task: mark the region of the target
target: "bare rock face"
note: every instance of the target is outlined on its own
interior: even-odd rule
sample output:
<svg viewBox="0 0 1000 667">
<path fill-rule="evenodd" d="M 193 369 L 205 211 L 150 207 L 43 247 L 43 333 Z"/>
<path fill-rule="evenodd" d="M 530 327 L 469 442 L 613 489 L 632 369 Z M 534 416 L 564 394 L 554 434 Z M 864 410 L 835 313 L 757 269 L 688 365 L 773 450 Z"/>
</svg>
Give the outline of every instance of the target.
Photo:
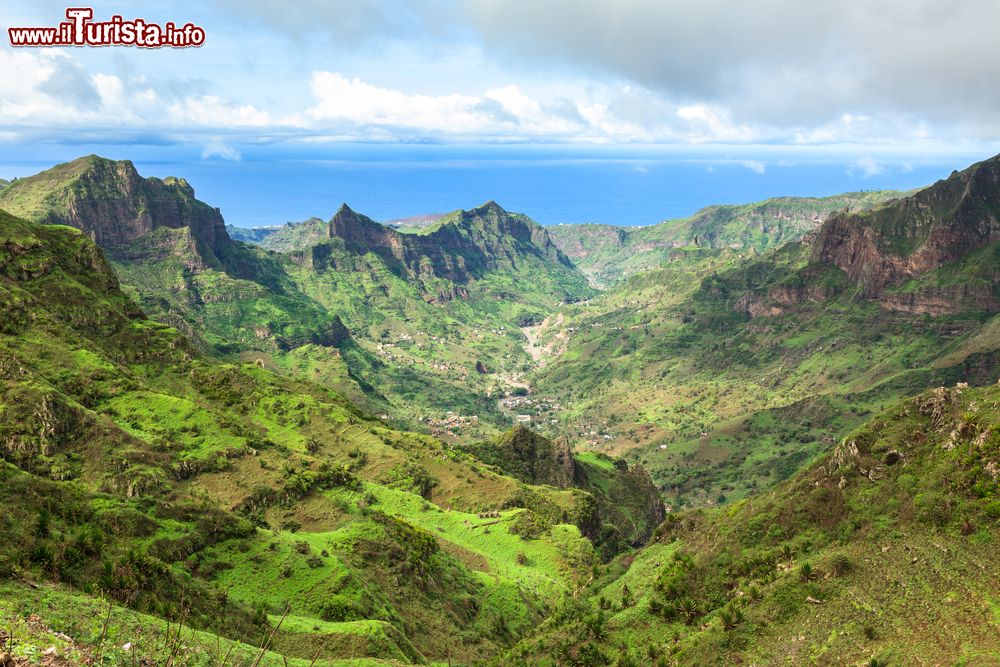
<svg viewBox="0 0 1000 667">
<path fill-rule="evenodd" d="M 812 247 L 810 264 L 840 267 L 857 287 L 859 298 L 881 299 L 889 287 L 896 286 L 960 259 L 989 244 L 1000 241 L 1000 156 L 974 165 L 911 196 L 895 200 L 867 212 L 834 215 L 823 224 Z M 933 312 L 941 310 L 941 301 L 953 295 L 928 295 L 927 305 L 921 305 L 919 295 L 907 298 L 893 297 L 886 301 L 887 307 L 914 312 Z M 995 307 L 996 301 L 993 295 L 979 295 L 982 305 Z"/>
<path fill-rule="evenodd" d="M 1000 299 L 991 286 L 981 285 L 960 284 L 943 287 L 929 287 L 913 292 L 883 293 L 879 298 L 880 305 L 888 310 L 913 314 L 925 314 L 936 316 L 971 310 L 984 310 L 990 312 L 1000 312 Z"/>
<path fill-rule="evenodd" d="M 0 192 L 0 208 L 31 221 L 72 226 L 83 231 L 110 253 L 148 234 L 158 228 L 189 228 L 192 237 L 206 249 L 213 252 L 230 240 L 220 211 L 196 199 L 192 187 L 183 179 L 169 177 L 165 179 L 141 177 L 130 160 L 115 161 L 89 155 L 30 177 L 17 180 Z"/>
<path fill-rule="evenodd" d="M 822 302 L 833 295 L 833 288 L 817 285 L 810 285 L 788 286 L 778 285 L 769 287 L 766 291 L 748 291 L 737 301 L 734 307 L 737 311 L 748 313 L 752 318 L 765 317 L 776 317 L 800 304 L 809 301 Z"/>
<path fill-rule="evenodd" d="M 498 453 L 502 460 L 501 467 L 509 471 L 520 479 L 533 484 L 547 484 L 561 488 L 568 488 L 573 484 L 575 468 L 573 455 L 567 440 L 563 438 L 550 440 L 522 426 L 517 426 L 503 435 L 497 444 Z"/>
</svg>

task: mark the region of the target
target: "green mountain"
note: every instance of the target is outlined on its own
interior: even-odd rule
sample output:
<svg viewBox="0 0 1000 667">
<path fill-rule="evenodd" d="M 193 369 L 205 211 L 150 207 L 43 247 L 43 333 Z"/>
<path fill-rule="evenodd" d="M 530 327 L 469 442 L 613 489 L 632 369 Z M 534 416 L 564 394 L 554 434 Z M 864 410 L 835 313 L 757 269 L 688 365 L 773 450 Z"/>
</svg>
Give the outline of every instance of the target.
<svg viewBox="0 0 1000 667">
<path fill-rule="evenodd" d="M 585 591 L 545 621 L 534 636 L 523 641 L 497 664 L 518 665 L 590 664 L 594 665 L 821 664 L 841 665 L 994 664 L 1000 659 L 1000 621 L 996 575 L 1000 562 L 996 543 L 1000 530 L 1000 386 L 971 389 L 963 386 L 934 389 L 896 404 L 847 435 L 834 450 L 771 491 L 721 508 L 672 514 L 648 546 L 613 563 L 594 578 Z"/>
<path fill-rule="evenodd" d="M 187 664 L 212 663 L 228 653 L 249 664 L 261 645 L 266 664 L 327 664 L 367 655 L 370 664 L 422 664 L 429 660 L 480 661 L 506 649 L 580 585 L 606 546 L 599 533 L 591 542 L 581 531 L 614 519 L 591 493 L 578 488 L 531 485 L 496 471 L 432 437 L 394 430 L 356 410 L 338 394 L 307 381 L 274 375 L 255 364 L 222 363 L 204 356 L 176 330 L 147 318 L 120 287 L 113 268 L 84 233 L 63 225 L 37 225 L 0 212 L 0 507 L 5 538 L 0 545 L 0 605 L 6 619 L 4 641 L 18 655 L 37 655 L 51 644 L 75 662 L 103 654 L 114 664 L 132 664 L 126 643 L 138 646 L 142 659 Z M 655 506 L 655 489 L 634 485 L 631 506 Z"/>
<path fill-rule="evenodd" d="M 0 532 L 0 664 L 472 665 L 735 664 L 990 664 L 1000 660 L 996 541 L 1000 503 L 1000 156 L 914 193 L 857 193 L 821 200 L 774 200 L 744 207 L 717 207 L 645 230 L 546 229 L 493 203 L 393 228 L 343 206 L 329 222 L 314 219 L 251 235 L 254 245 L 233 240 L 217 210 L 199 201 L 183 179 L 142 179 L 132 165 L 91 156 L 0 188 Z M 609 288 L 598 294 L 576 263 Z M 587 257 L 583 232 L 603 239 Z"/>
<path fill-rule="evenodd" d="M 90 155 L 16 181 L 0 193 L 0 207 L 14 215 L 39 223 L 68 225 L 81 230 L 103 247 L 123 282 L 148 314 L 183 331 L 206 347 L 224 352 L 236 349 L 276 350 L 293 348 L 311 341 L 336 347 L 342 335 L 340 322 L 296 290 L 279 262 L 254 247 L 231 241 L 220 212 L 195 198 L 191 186 L 181 178 L 142 178 L 129 161 L 113 161 Z"/>
<path fill-rule="evenodd" d="M 914 194 L 862 212 L 832 215 L 814 234 L 746 260 L 736 250 L 684 249 L 661 268 L 629 279 L 587 303 L 564 308 L 535 333 L 545 364 L 531 379 L 537 404 L 559 405 L 544 432 L 566 434 L 574 448 L 628 454 L 646 465 L 657 484 L 679 505 L 705 505 L 756 493 L 784 479 L 888 402 L 932 386 L 959 381 L 996 382 L 1000 346 L 997 289 L 1000 268 L 994 208 L 1000 199 L 994 180 L 999 161 L 996 157 Z"/>
<path fill-rule="evenodd" d="M 865 191 L 820 198 L 782 197 L 745 205 L 717 205 L 704 208 L 687 218 L 668 220 L 658 224 L 644 227 L 619 227 L 595 224 L 560 225 L 547 228 L 552 240 L 596 285 L 610 285 L 632 275 L 652 269 L 669 260 L 681 250 L 692 246 L 715 249 L 730 249 L 755 254 L 781 245 L 814 230 L 833 213 L 859 211 L 904 195 L 895 191 Z"/>
</svg>

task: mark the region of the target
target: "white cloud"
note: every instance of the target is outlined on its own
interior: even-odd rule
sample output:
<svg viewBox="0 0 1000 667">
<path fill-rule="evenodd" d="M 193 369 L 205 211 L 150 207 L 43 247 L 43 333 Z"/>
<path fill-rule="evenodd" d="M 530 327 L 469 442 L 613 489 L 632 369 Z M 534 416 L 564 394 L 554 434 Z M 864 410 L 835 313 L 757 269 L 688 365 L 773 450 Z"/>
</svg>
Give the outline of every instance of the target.
<svg viewBox="0 0 1000 667">
<path fill-rule="evenodd" d="M 741 166 L 755 173 L 760 174 L 764 174 L 766 170 L 766 166 L 763 162 L 756 160 L 746 160 L 738 162 Z"/>
<path fill-rule="evenodd" d="M 203 160 L 218 159 L 229 161 L 240 161 L 242 157 L 239 151 L 233 147 L 225 143 L 217 141 L 213 141 L 205 146 L 200 155 Z"/>
<path fill-rule="evenodd" d="M 866 156 L 859 159 L 848 169 L 848 173 L 852 175 L 858 174 L 864 178 L 869 178 L 881 174 L 885 171 L 885 166 L 870 156 Z"/>
<path fill-rule="evenodd" d="M 187 97 L 170 106 L 166 118 L 173 125 L 192 125 L 196 127 L 240 128 L 251 127 L 261 128 L 273 125 L 274 121 L 269 114 L 250 105 L 229 101 L 213 95 L 207 95 L 196 97 Z"/>
<path fill-rule="evenodd" d="M 481 129 L 488 124 L 488 116 L 475 111 L 476 106 L 483 101 L 479 97 L 457 94 L 437 96 L 427 95 L 409 95 L 400 91 L 377 87 L 362 81 L 358 78 L 349 79 L 338 73 L 325 71 L 315 71 L 310 78 L 310 88 L 317 103 L 306 111 L 306 116 L 314 121 L 341 120 L 366 125 L 387 125 L 427 129 L 449 128 L 458 132 Z"/>
</svg>

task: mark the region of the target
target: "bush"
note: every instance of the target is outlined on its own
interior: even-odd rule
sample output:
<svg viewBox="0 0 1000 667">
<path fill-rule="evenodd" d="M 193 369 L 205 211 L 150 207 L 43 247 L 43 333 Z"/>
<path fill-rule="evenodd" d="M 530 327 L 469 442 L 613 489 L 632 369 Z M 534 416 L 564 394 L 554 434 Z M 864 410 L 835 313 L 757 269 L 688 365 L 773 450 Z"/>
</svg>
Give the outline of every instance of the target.
<svg viewBox="0 0 1000 667">
<path fill-rule="evenodd" d="M 324 621 L 333 622 L 342 622 L 355 620 L 359 620 L 360 616 L 357 612 L 352 604 L 340 598 L 335 597 L 324 602 L 320 608 L 320 616 Z"/>
<path fill-rule="evenodd" d="M 923 522 L 938 526 L 943 526 L 950 520 L 952 511 L 951 502 L 942 494 L 935 491 L 929 491 L 915 495 L 914 504 L 919 519 Z"/>
<path fill-rule="evenodd" d="M 840 577 L 849 574 L 853 568 L 853 564 L 847 556 L 841 554 L 833 557 L 830 564 L 831 572 L 836 576 Z"/>
</svg>

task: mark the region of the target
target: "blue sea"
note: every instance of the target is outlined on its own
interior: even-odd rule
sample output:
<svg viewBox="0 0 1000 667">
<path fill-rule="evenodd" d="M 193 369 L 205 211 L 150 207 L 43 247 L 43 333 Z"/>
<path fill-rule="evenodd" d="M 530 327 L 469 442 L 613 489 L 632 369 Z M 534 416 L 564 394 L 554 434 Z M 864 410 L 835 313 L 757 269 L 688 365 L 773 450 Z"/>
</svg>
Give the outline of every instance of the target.
<svg viewBox="0 0 1000 667">
<path fill-rule="evenodd" d="M 183 176 L 191 183 L 200 199 L 220 208 L 227 222 L 240 226 L 272 225 L 317 216 L 328 219 L 343 202 L 379 221 L 474 207 L 491 199 L 509 210 L 523 212 L 544 225 L 590 222 L 620 225 L 650 225 L 666 219 L 687 216 L 703 206 L 720 203 L 745 203 L 781 195 L 820 196 L 850 191 L 890 188 L 908 189 L 927 185 L 990 155 L 900 156 L 873 158 L 862 151 L 797 151 L 783 147 L 625 147 L 509 145 L 495 146 L 330 144 L 322 145 L 236 146 L 239 159 L 203 159 L 200 146 L 46 145 L 31 149 L 0 148 L 0 178 L 22 177 L 87 153 L 134 161 L 143 176 Z"/>
</svg>

